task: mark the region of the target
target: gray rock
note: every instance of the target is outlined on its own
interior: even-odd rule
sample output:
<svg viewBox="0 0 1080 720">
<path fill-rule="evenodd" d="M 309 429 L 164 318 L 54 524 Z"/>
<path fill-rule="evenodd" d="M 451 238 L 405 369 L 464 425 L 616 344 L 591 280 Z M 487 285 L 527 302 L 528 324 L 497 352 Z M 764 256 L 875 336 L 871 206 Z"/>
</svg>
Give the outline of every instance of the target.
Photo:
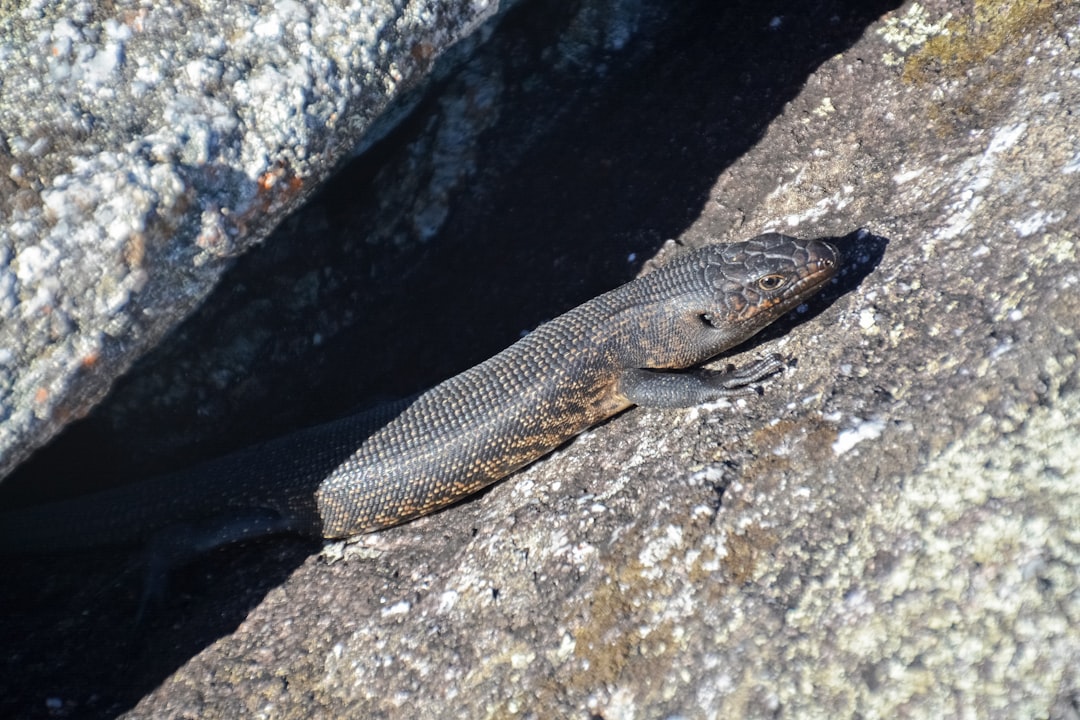
<svg viewBox="0 0 1080 720">
<path fill-rule="evenodd" d="M 26 592 L 4 588 L 0 600 L 26 607 L 1 637 L 14 659 L 0 676 L 0 697 L 53 699 L 57 708 L 133 717 L 951 717 L 1075 717 L 1080 706 L 1076 513 L 1080 510 L 1077 352 L 1080 140 L 1072 117 L 1080 101 L 1077 30 L 1080 8 L 1064 3 L 908 4 L 865 27 L 843 5 L 756 15 L 748 2 L 736 30 L 725 10 L 703 6 L 656 38 L 656 55 L 582 100 L 515 157 L 502 175 L 478 152 L 472 196 L 455 203 L 432 241 L 433 277 L 474 275 L 407 312 L 408 277 L 395 304 L 378 294 L 367 315 L 392 314 L 390 323 L 363 318 L 369 345 L 346 355 L 359 385 L 377 389 L 385 376 L 373 337 L 399 350 L 397 369 L 419 381 L 447 369 L 425 354 L 465 359 L 506 333 L 611 279 L 628 251 L 642 253 L 672 234 L 688 245 L 741 238 L 766 230 L 846 237 L 847 271 L 833 291 L 748 350 L 752 356 L 776 349 L 799 360 L 760 397 L 682 412 L 633 410 L 590 432 L 471 502 L 401 528 L 330 546 L 316 558 L 286 540 L 222 554 L 191 567 L 157 619 L 134 638 L 123 618 L 134 602 L 100 600 L 115 563 L 103 560 L 74 592 L 53 566 L 14 569 Z M 325 296 L 336 281 L 312 269 L 292 290 Z M 534 278 L 561 278 L 551 305 L 530 305 Z M 325 197 L 301 213 L 298 226 L 334 216 Z M 381 256 L 369 266 L 373 278 L 417 262 Z M 502 104 L 499 126 L 530 129 Z M 118 665 L 128 670 L 135 693 L 111 679 Z M 518 135 L 484 136 L 497 149 Z M 131 393 L 160 381 L 135 381 L 117 399 Z M 552 254 L 534 248 L 539 237 L 551 238 Z M 588 243 L 606 225 L 612 240 Z M 15 686 L 15 668 L 34 681 Z M 371 176 L 393 177 L 392 162 Z"/>
<path fill-rule="evenodd" d="M 232 258 L 259 242 L 290 211 L 296 208 L 365 137 L 370 143 L 409 107 L 409 94 L 441 63 L 448 66 L 482 38 L 469 35 L 496 14 L 496 3 L 451 1 L 303 4 L 286 0 L 262 8 L 236 3 L 97 6 L 89 2 L 23 3 L 0 12 L 0 128 L 0 460 L 0 478 L 70 420 L 84 415 L 131 364 L 204 299 Z"/>
</svg>

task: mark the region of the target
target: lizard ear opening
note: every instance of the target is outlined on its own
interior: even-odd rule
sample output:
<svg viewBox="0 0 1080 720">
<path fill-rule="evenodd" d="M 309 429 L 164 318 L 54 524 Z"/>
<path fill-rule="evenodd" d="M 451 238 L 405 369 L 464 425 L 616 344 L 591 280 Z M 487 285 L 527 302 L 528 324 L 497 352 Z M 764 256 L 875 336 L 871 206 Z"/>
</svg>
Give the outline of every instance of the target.
<svg viewBox="0 0 1080 720">
<path fill-rule="evenodd" d="M 706 312 L 702 312 L 697 315 L 700 322 L 705 326 L 711 329 L 716 329 L 717 325 L 715 317 L 712 313 Z"/>
</svg>

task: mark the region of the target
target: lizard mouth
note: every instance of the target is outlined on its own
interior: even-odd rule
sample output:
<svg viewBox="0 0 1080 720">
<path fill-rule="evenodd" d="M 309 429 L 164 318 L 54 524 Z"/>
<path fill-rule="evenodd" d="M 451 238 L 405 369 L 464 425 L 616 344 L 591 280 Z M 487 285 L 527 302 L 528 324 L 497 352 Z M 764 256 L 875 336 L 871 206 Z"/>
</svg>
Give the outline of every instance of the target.
<svg viewBox="0 0 1080 720">
<path fill-rule="evenodd" d="M 831 244 L 823 241 L 813 241 L 806 244 L 803 250 L 806 256 L 796 281 L 792 286 L 792 291 L 796 296 L 805 291 L 813 289 L 832 279 L 838 271 L 841 255 L 837 248 Z"/>
</svg>

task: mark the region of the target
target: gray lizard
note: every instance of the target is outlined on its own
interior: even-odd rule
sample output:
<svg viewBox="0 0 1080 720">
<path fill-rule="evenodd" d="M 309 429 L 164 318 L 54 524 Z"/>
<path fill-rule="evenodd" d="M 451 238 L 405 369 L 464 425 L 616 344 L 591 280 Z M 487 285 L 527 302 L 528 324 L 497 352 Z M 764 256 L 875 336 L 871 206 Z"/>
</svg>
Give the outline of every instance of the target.
<svg viewBox="0 0 1080 720">
<path fill-rule="evenodd" d="M 827 242 L 767 234 L 744 242 L 711 245 L 685 253 L 652 272 L 593 299 L 544 324 L 499 354 L 407 401 L 301 431 L 194 467 L 133 485 L 49 505 L 0 514 L 0 554 L 46 552 L 97 545 L 151 541 L 171 562 L 222 544 L 269 533 L 292 532 L 337 539 L 392 526 L 429 513 L 461 499 L 531 463 L 585 429 L 634 405 L 678 408 L 754 391 L 753 384 L 778 371 L 784 363 L 775 354 L 728 372 L 684 371 L 738 345 L 820 290 L 838 272 L 839 252 Z"/>
</svg>

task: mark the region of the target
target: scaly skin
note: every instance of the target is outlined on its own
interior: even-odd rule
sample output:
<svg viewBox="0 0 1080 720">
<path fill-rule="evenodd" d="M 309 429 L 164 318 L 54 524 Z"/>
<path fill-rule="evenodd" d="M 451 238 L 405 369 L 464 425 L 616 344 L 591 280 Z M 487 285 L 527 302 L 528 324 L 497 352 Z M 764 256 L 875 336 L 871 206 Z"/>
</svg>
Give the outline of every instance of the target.
<svg viewBox="0 0 1080 720">
<path fill-rule="evenodd" d="M 0 515 L 0 553 L 34 552 L 153 538 L 172 557 L 187 556 L 217 545 L 262 534 L 290 531 L 336 539 L 385 528 L 434 511 L 467 496 L 536 460 L 583 430 L 631 406 L 685 407 L 752 390 L 749 386 L 783 366 L 775 355 L 730 373 L 668 372 L 693 367 L 746 340 L 822 288 L 838 269 L 838 253 L 830 244 L 771 234 L 740 243 L 708 246 L 686 253 L 661 268 L 590 301 L 545 324 L 499 354 L 413 398 L 374 415 L 366 413 L 313 428 L 183 471 L 135 485 L 48 506 Z"/>
</svg>

